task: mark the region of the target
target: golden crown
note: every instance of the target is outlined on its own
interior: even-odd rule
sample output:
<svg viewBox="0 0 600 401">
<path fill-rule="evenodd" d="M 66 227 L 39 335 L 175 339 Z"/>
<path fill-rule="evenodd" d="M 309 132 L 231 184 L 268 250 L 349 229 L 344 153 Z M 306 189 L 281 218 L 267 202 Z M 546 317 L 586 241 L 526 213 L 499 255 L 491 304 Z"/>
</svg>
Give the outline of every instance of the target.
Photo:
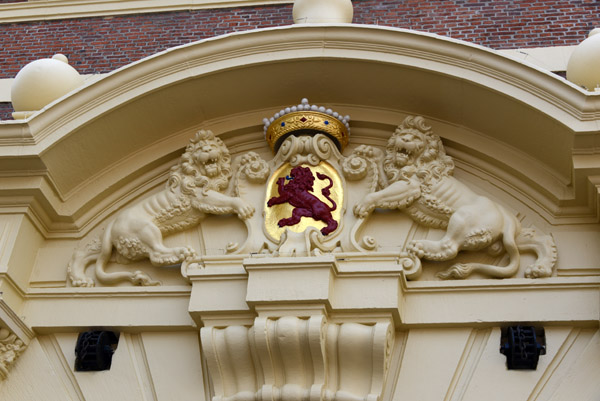
<svg viewBox="0 0 600 401">
<path fill-rule="evenodd" d="M 269 119 L 263 119 L 265 135 L 266 139 L 272 150 L 276 151 L 285 138 L 294 133 L 315 135 L 313 134 L 322 133 L 333 139 L 341 151 L 348 144 L 350 128 L 349 126 L 350 116 L 343 117 L 337 113 L 322 106 L 310 105 L 305 97 L 299 105 L 285 108 Z"/>
</svg>

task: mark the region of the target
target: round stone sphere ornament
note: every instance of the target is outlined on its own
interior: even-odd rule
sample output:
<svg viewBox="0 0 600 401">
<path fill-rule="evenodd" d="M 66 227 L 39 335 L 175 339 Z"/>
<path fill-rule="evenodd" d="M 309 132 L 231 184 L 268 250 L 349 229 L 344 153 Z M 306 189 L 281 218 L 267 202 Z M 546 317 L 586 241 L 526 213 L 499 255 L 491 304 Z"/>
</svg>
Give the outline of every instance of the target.
<svg viewBox="0 0 600 401">
<path fill-rule="evenodd" d="M 332 23 L 330 24 L 341 23 L 351 23 L 353 16 L 353 8 L 351 0 L 295 0 L 293 8 L 293 20 L 295 24 L 316 23 L 323 24 Z"/>
<path fill-rule="evenodd" d="M 33 61 L 22 68 L 17 74 L 12 84 L 11 91 L 11 101 L 14 109 L 13 118 L 18 119 L 25 118 L 44 107 L 53 101 L 63 96 L 83 84 L 84 80 L 82 76 L 72 67 L 68 63 L 67 57 L 61 54 L 57 54 L 50 58 L 46 58 Z"/>
<path fill-rule="evenodd" d="M 590 91 L 596 91 L 600 90 L 600 28 L 595 28 L 589 33 L 588 37 L 575 48 L 569 60 L 567 67 L 567 79 L 576 84 L 585 88 Z"/>
</svg>

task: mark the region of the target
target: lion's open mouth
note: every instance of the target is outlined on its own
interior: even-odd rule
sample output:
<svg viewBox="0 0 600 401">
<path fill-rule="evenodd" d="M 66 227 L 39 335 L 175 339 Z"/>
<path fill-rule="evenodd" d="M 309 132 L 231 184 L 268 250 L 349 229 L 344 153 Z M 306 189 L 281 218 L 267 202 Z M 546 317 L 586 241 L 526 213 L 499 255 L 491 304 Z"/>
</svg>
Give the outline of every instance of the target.
<svg viewBox="0 0 600 401">
<path fill-rule="evenodd" d="M 209 159 L 204 162 L 204 169 L 206 173 L 206 175 L 211 177 L 217 175 L 220 171 L 217 157 L 210 157 L 209 155 Z"/>
</svg>

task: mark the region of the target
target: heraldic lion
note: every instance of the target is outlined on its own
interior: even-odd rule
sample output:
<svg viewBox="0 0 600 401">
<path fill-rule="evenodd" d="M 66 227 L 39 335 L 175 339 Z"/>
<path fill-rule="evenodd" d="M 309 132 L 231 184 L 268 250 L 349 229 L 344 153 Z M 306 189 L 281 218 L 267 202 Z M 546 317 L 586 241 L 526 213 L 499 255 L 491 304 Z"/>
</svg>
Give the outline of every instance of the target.
<svg viewBox="0 0 600 401">
<path fill-rule="evenodd" d="M 94 281 L 85 275 L 85 268 L 95 261 L 96 276 L 100 282 L 107 284 L 128 280 L 137 285 L 155 285 L 160 284 L 141 271 L 132 272 L 106 272 L 105 268 L 115 249 L 119 263 L 149 258 L 154 266 L 166 266 L 176 264 L 196 255 L 190 247 L 166 247 L 163 243 L 163 236 L 184 230 L 197 224 L 207 214 L 222 214 L 235 213 L 243 220 L 250 218 L 255 209 L 238 197 L 232 197 L 222 193 L 227 187 L 232 174 L 230 154 L 223 142 L 210 131 L 200 130 L 191 140 L 178 164 L 172 168 L 165 189 L 118 213 L 114 220 L 109 223 L 102 237 L 75 252 L 69 265 L 68 274 L 73 286 L 94 286 Z"/>
<path fill-rule="evenodd" d="M 383 170 L 388 181 L 384 189 L 369 194 L 354 207 L 355 215 L 365 218 L 375 208 L 402 209 L 417 222 L 429 227 L 447 229 L 441 240 L 412 240 L 405 251 L 413 258 L 441 261 L 454 259 L 461 250 L 471 251 L 487 249 L 491 253 L 498 254 L 504 249 L 510 258 L 507 267 L 478 263 L 458 263 L 437 275 L 441 278 L 464 278 L 476 271 L 497 278 L 511 277 L 518 271 L 520 264 L 520 251 L 534 251 L 537 255 L 537 261 L 526 269 L 525 276 L 530 278 L 551 276 L 556 259 L 556 249 L 552 236 L 538 235 L 531 229 L 522 228 L 518 219 L 500 205 L 485 197 L 475 193 L 452 176 L 454 165 L 453 160 L 446 154 L 440 138 L 433 134 L 423 117 L 406 117 L 389 140 L 383 165 Z"/>
<path fill-rule="evenodd" d="M 312 194 L 315 178 L 309 167 L 295 166 L 290 173 L 289 181 L 286 185 L 286 177 L 279 178 L 277 183 L 278 187 L 279 196 L 270 198 L 267 204 L 270 207 L 280 204 L 289 203 L 294 207 L 291 217 L 282 219 L 277 222 L 280 227 L 297 225 L 303 217 L 310 217 L 317 221 L 322 221 L 327 225 L 320 230 L 323 235 L 327 235 L 336 230 L 338 226 L 338 222 L 334 220 L 331 212 L 337 209 L 337 203 L 330 196 L 330 189 L 333 185 L 333 181 L 329 176 L 317 172 L 317 177 L 321 180 L 329 180 L 329 185 L 322 189 L 322 195 L 331 203 L 331 207 Z"/>
</svg>

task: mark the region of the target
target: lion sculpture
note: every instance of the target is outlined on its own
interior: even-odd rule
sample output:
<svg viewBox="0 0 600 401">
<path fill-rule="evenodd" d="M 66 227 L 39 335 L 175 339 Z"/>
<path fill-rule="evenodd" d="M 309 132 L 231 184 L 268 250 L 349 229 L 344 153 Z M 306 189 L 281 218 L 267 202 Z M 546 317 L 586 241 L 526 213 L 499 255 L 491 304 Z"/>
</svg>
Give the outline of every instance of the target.
<svg viewBox="0 0 600 401">
<path fill-rule="evenodd" d="M 338 222 L 332 217 L 332 211 L 336 210 L 337 206 L 335 201 L 330 198 L 330 189 L 333 185 L 333 181 L 329 176 L 317 172 L 317 177 L 321 180 L 328 180 L 330 184 L 321 190 L 323 196 L 331 203 L 331 207 L 312 194 L 315 178 L 309 167 L 296 166 L 291 170 L 288 184 L 285 183 L 287 177 L 280 177 L 277 182 L 279 195 L 268 200 L 267 206 L 271 207 L 278 204 L 289 203 L 294 207 L 291 217 L 278 220 L 279 227 L 290 226 L 298 224 L 303 217 L 309 217 L 315 220 L 324 222 L 327 225 L 320 230 L 323 235 L 327 235 L 336 230 L 338 226 Z"/>
<path fill-rule="evenodd" d="M 93 280 L 85 275 L 85 268 L 95 262 L 95 273 L 99 281 L 107 285 L 128 280 L 137 285 L 155 285 L 160 284 L 141 271 L 131 272 L 106 272 L 105 268 L 115 249 L 120 263 L 148 258 L 154 266 L 166 266 L 176 264 L 195 256 L 195 251 L 188 247 L 166 247 L 163 243 L 163 235 L 182 231 L 197 224 L 207 214 L 222 214 L 235 213 L 243 220 L 250 218 L 255 209 L 238 197 L 231 197 L 222 193 L 227 187 L 232 173 L 230 156 L 225 144 L 210 131 L 200 130 L 191 140 L 178 164 L 172 168 L 164 190 L 143 200 L 139 203 L 122 211 L 108 224 L 102 237 L 75 252 L 68 267 L 68 274 L 73 286 L 94 286 Z"/>
<path fill-rule="evenodd" d="M 439 240 L 414 240 L 409 243 L 406 250 L 408 257 L 418 263 L 419 269 L 406 276 L 413 279 L 420 275 L 420 259 L 443 261 L 454 259 L 460 250 L 473 251 L 486 249 L 493 254 L 498 254 L 504 249 L 510 258 L 507 266 L 498 266 L 480 263 L 457 263 L 437 276 L 441 278 L 465 278 L 476 271 L 497 278 L 513 277 L 520 267 L 520 251 L 534 251 L 537 255 L 537 261 L 526 269 L 525 276 L 533 278 L 550 276 L 556 260 L 556 249 L 552 236 L 538 235 L 531 229 L 523 229 L 516 217 L 494 201 L 475 193 L 452 176 L 454 165 L 453 160 L 446 154 L 440 138 L 434 134 L 423 118 L 409 116 L 396 130 L 389 140 L 383 165 L 383 172 L 387 180 L 387 186 L 380 190 L 369 194 L 353 208 L 356 216 L 364 218 L 376 208 L 401 209 L 411 216 L 415 221 L 428 227 L 446 229 L 445 235 Z"/>
</svg>

